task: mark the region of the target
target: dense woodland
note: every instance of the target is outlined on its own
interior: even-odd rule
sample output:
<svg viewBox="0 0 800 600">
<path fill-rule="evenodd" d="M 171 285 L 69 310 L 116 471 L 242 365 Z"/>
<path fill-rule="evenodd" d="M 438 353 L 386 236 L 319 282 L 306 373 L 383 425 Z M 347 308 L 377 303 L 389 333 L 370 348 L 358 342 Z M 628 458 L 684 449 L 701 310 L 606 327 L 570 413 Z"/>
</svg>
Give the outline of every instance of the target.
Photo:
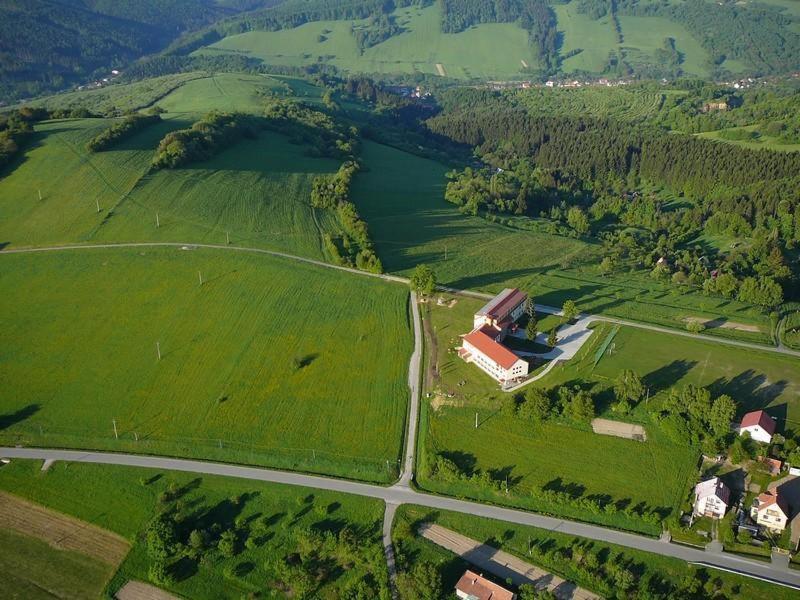
<svg viewBox="0 0 800 600">
<path fill-rule="evenodd" d="M 600 238 L 607 251 L 601 268 L 607 272 L 625 267 L 651 270 L 653 278 L 671 281 L 676 285 L 690 285 L 764 307 L 775 307 L 786 298 L 798 298 L 800 277 L 793 257 L 800 242 L 800 154 L 748 149 L 685 135 L 669 134 L 650 126 L 630 124 L 607 119 L 560 116 L 533 116 L 521 107 L 509 106 L 501 96 L 490 92 L 462 90 L 444 102 L 447 110 L 426 122 L 432 132 L 476 148 L 486 167 L 452 172 L 445 197 L 470 214 L 515 214 L 547 219 L 553 232 Z M 703 234 L 748 238 L 748 244 L 724 253 L 702 242 Z M 655 184 L 662 192 L 649 190 Z"/>
</svg>

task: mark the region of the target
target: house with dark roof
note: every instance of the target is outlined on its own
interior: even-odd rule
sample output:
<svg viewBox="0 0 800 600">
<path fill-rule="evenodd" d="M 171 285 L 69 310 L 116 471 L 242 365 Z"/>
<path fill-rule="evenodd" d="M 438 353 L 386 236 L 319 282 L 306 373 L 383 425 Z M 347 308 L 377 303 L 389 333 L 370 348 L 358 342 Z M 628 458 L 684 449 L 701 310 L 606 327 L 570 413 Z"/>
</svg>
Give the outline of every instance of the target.
<svg viewBox="0 0 800 600">
<path fill-rule="evenodd" d="M 694 514 L 698 516 L 704 516 L 712 518 L 720 518 L 724 517 L 730 503 L 730 490 L 717 476 L 706 481 L 698 483 L 695 487 L 695 491 Z"/>
<path fill-rule="evenodd" d="M 515 600 L 517 595 L 479 575 L 468 569 L 458 581 L 455 588 L 457 597 L 463 600 Z"/>
<path fill-rule="evenodd" d="M 771 443 L 772 437 L 776 430 L 776 425 L 775 420 L 762 410 L 747 413 L 743 417 L 741 423 L 738 428 L 739 435 L 743 435 L 747 431 L 750 435 L 751 439 L 767 444 Z"/>
</svg>

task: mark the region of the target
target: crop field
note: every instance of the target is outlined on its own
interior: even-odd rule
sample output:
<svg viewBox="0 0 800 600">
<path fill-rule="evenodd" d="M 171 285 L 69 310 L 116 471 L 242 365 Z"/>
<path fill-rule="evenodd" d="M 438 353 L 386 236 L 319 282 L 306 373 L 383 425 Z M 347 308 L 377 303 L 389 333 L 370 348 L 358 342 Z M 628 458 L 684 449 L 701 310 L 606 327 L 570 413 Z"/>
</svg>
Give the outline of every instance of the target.
<svg viewBox="0 0 800 600">
<path fill-rule="evenodd" d="M 617 37 L 609 15 L 597 20 L 591 19 L 588 15 L 578 13 L 575 6 L 571 4 L 557 4 L 552 6 L 557 16 L 558 31 L 563 34 L 563 41 L 560 51 L 561 56 L 581 48 L 581 52 L 564 60 L 562 70 L 567 73 L 577 71 L 602 72 L 607 62 L 609 53 L 618 49 Z"/>
<path fill-rule="evenodd" d="M 42 462 L 15 460 L 0 471 L 0 488 L 75 517 L 98 524 L 128 538 L 135 545 L 106 590 L 112 594 L 129 579 L 148 581 L 148 559 L 143 532 L 149 520 L 166 507 L 164 498 L 185 506 L 178 532 L 183 541 L 193 529 L 233 529 L 238 537 L 234 555 L 226 558 L 213 549 L 205 550 L 211 560 L 201 562 L 185 558 L 169 566 L 174 579 L 167 589 L 184 597 L 202 600 L 236 598 L 267 591 L 276 577 L 275 565 L 296 550 L 295 534 L 307 531 L 337 533 L 347 526 L 357 537 L 361 549 L 356 564 L 347 569 L 335 568 L 320 582 L 316 597 L 345 597 L 343 591 L 359 579 L 375 577 L 379 588 L 386 588 L 385 562 L 380 544 L 380 526 L 384 505 L 380 501 L 311 489 L 253 482 L 229 478 L 116 466 L 57 462 L 45 473 L 39 471 Z M 13 559 L 4 552 L 0 561 Z"/>
<path fill-rule="evenodd" d="M 630 87 L 602 88 L 592 86 L 580 88 L 531 89 L 518 92 L 515 98 L 522 102 L 532 115 L 575 115 L 617 119 L 627 121 L 640 122 L 657 115 L 664 104 L 666 93 L 649 89 Z M 672 94 L 684 92 L 669 92 Z"/>
<path fill-rule="evenodd" d="M 626 273 L 604 276 L 598 270 L 600 259 L 598 246 L 592 242 L 545 233 L 535 219 L 511 217 L 494 222 L 481 217 L 466 216 L 444 200 L 446 168 L 438 163 L 367 141 L 362 152 L 366 168 L 353 182 L 353 198 L 366 221 L 384 265 L 388 271 L 408 274 L 416 264 L 427 263 L 433 268 L 440 282 L 458 288 L 496 292 L 507 286 L 516 286 L 530 291 L 542 305 L 561 306 L 566 299 L 574 299 L 582 311 L 606 314 L 685 329 L 687 317 L 718 318 L 759 327 L 758 333 L 723 328 L 709 329 L 709 333 L 764 342 L 770 342 L 768 317 L 759 311 L 734 301 L 706 296 L 659 283 L 645 274 Z"/>
<path fill-rule="evenodd" d="M 217 54 L 235 52 L 261 59 L 267 64 L 298 66 L 320 62 L 332 64 L 346 71 L 376 73 L 420 73 L 441 74 L 436 65 L 441 63 L 448 77 L 460 79 L 483 78 L 512 78 L 521 76 L 522 60 L 535 69 L 537 60 L 528 42 L 528 32 L 514 24 L 482 24 L 456 34 L 441 33 L 441 9 L 438 4 L 424 8 L 414 7 L 396 10 L 394 15 L 404 32 L 361 53 L 350 30 L 351 21 L 324 21 L 305 24 L 297 28 L 271 32 L 257 31 L 230 36 L 208 47 L 200 49 L 198 53 Z M 359 26 L 361 22 L 355 20 L 354 25 Z"/>
<path fill-rule="evenodd" d="M 264 256 L 187 247 L 164 249 L 86 249 L 51 253 L 2 256 L 0 309 L 6 318 L 0 351 L 5 391 L 0 406 L 2 442 L 119 450 L 212 458 L 385 481 L 395 476 L 407 404 L 406 376 L 412 336 L 407 317 L 407 290 L 400 286 Z"/>
<path fill-rule="evenodd" d="M 678 22 L 662 17 L 650 16 L 646 17 L 618 16 L 623 34 L 623 47 L 628 49 L 627 56 L 633 60 L 634 64 L 637 60 L 637 55 L 643 55 L 646 61 L 652 62 L 655 51 L 664 47 L 665 38 L 674 38 L 677 51 L 684 57 L 679 67 L 688 74 L 704 77 L 708 75 L 708 53 L 694 37 Z"/>
<path fill-rule="evenodd" d="M 113 574 L 115 567 L 76 552 L 55 549 L 39 539 L 5 529 L 0 528 L 0 546 L 3 550 L 0 554 L 0 596 L 7 599 L 48 600 L 55 598 L 68 598 L 78 600 L 93 600 L 100 597 L 106 584 Z"/>
<path fill-rule="evenodd" d="M 189 122 L 174 118 L 147 129 L 109 151 L 90 153 L 85 148 L 86 142 L 112 122 L 94 119 L 49 122 L 38 127 L 37 140 L 18 167 L 0 180 L 0 242 L 13 246 L 35 246 L 72 242 L 121 241 L 183 241 L 241 245 L 274 249 L 325 260 L 321 237 L 323 232 L 339 232 L 334 216 L 309 206 L 313 179 L 320 174 L 335 172 L 340 163 L 329 159 L 306 157 L 302 147 L 290 144 L 284 136 L 263 131 L 257 140 L 245 140 L 210 160 L 179 169 L 164 170 L 147 174 L 153 151 L 168 130 L 184 126 Z"/>
<path fill-rule="evenodd" d="M 578 563 L 574 556 L 595 553 L 602 563 L 615 556 L 643 582 L 651 576 L 656 582 L 665 581 L 677 586 L 685 577 L 693 575 L 694 569 L 681 560 L 551 531 L 446 511 L 431 511 L 424 507 L 405 505 L 398 509 L 393 530 L 393 541 L 409 559 L 408 571 L 421 562 L 436 564 L 441 575 L 443 589 L 451 589 L 469 564 L 460 558 L 416 534 L 415 527 L 423 523 L 434 523 L 495 547 L 542 568 L 578 585 L 608 597 L 613 596 L 613 590 L 605 581 L 599 588 L 597 578 L 590 575 Z M 713 570 L 713 578 L 719 578 L 725 597 L 735 599 L 774 598 L 778 600 L 788 600 L 797 594 L 792 590 L 754 579 Z"/>
</svg>

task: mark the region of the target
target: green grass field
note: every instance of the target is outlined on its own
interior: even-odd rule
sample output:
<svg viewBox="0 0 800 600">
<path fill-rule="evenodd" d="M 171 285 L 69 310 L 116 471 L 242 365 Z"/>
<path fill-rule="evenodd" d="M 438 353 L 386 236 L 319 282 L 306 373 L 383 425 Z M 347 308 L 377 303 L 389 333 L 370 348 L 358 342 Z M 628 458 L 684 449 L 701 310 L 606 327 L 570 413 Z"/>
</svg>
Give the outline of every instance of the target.
<svg viewBox="0 0 800 600">
<path fill-rule="evenodd" d="M 779 419 L 779 429 L 800 426 L 800 382 L 794 358 L 741 349 L 683 337 L 624 327 L 615 336 L 613 353 L 603 357 L 594 369 L 594 355 L 612 327 L 603 323 L 575 358 L 557 366 L 536 385 L 547 389 L 563 384 L 591 387 L 601 417 L 620 419 L 610 408 L 612 382 L 623 369 L 634 369 L 650 390 L 650 399 L 622 420 L 642 423 L 649 437 L 645 443 L 598 435 L 588 429 L 551 421 L 538 426 L 523 419 L 503 416 L 499 411 L 506 396 L 489 377 L 473 365 L 465 364 L 453 351 L 472 324 L 472 316 L 483 302 L 461 297 L 454 307 L 426 306 L 427 333 L 434 332 L 436 350 L 427 335 L 426 353 L 438 369 L 438 377 L 430 375 L 433 364 L 429 364 L 426 389 L 432 393 L 431 399 L 424 402 L 422 455 L 438 452 L 451 457 L 467 472 L 478 470 L 507 474 L 513 483 L 510 495 L 486 490 L 466 481 L 448 484 L 420 475 L 420 483 L 426 488 L 454 495 L 472 497 L 652 533 L 647 525 L 621 515 L 594 515 L 568 507 L 553 507 L 530 498 L 530 491 L 547 484 L 580 489 L 583 496 L 609 494 L 614 501 L 642 502 L 675 513 L 682 502 L 700 450 L 675 444 L 664 435 L 648 413 L 649 403 L 659 403 L 669 388 L 688 385 L 709 386 L 715 396 L 726 392 L 738 403 L 740 415 L 747 411 L 764 408 Z M 552 316 L 540 318 L 540 329 L 546 330 L 555 324 Z M 473 427 L 478 412 L 479 428 Z"/>
<path fill-rule="evenodd" d="M 4 442 L 121 450 L 222 459 L 388 482 L 396 474 L 407 404 L 406 371 L 411 350 L 406 288 L 279 259 L 223 251 L 170 249 L 88 250 L 3 257 L 0 306 L 8 324 L 2 330 L 4 394 L 0 406 L 4 424 L 0 437 Z M 162 361 L 156 358 L 156 342 L 160 343 Z M 114 419 L 121 437 L 114 438 Z"/>
<path fill-rule="evenodd" d="M 359 51 L 354 36 L 350 33 L 351 21 L 324 21 L 308 23 L 297 28 L 273 32 L 255 31 L 231 36 L 196 52 L 205 54 L 244 53 L 272 65 L 302 66 L 320 62 L 332 64 L 346 71 L 376 73 L 407 73 L 420 72 L 460 79 L 483 78 L 512 78 L 522 76 L 523 62 L 533 69 L 537 66 L 537 60 L 528 42 L 528 33 L 516 24 L 482 24 L 456 34 L 441 33 L 441 9 L 437 3 L 427 8 L 412 7 L 395 11 L 394 16 L 405 31 L 376 46 Z M 437 64 L 442 64 L 443 72 L 439 71 Z"/>
<path fill-rule="evenodd" d="M 577 115 L 601 118 L 611 118 L 626 121 L 641 122 L 658 115 L 668 95 L 673 96 L 686 94 L 679 91 L 662 91 L 633 86 L 607 88 L 592 86 L 579 88 L 556 88 L 548 89 L 534 88 L 518 92 L 515 98 L 520 101 L 531 114 L 544 116 L 553 115 Z"/>
<path fill-rule="evenodd" d="M 365 142 L 363 153 L 365 168 L 353 182 L 353 197 L 361 214 L 369 224 L 372 237 L 387 271 L 408 274 L 416 264 L 426 263 L 432 266 L 440 282 L 458 288 L 496 292 L 507 286 L 517 286 L 532 292 L 539 303 L 560 307 L 567 298 L 575 300 L 581 310 L 652 322 L 684 329 L 686 317 L 723 318 L 735 323 L 752 324 L 761 329 L 756 333 L 724 328 L 710 329 L 710 333 L 769 343 L 770 322 L 764 313 L 734 301 L 711 297 L 659 283 L 643 273 L 620 273 L 605 277 L 598 271 L 600 249 L 592 242 L 545 233 L 537 221 L 522 217 L 503 219 L 504 223 L 496 223 L 480 217 L 465 216 L 444 200 L 446 168 L 437 163 L 386 146 Z"/>
<path fill-rule="evenodd" d="M 107 582 L 113 574 L 113 567 L 81 554 L 69 551 L 55 549 L 43 541 L 8 530 L 0 528 L 0 545 L 4 550 L 0 555 L 0 596 L 9 600 L 49 600 L 54 598 L 93 599 L 100 597 Z"/>
<path fill-rule="evenodd" d="M 637 62 L 653 63 L 655 51 L 664 47 L 664 38 L 674 38 L 677 51 L 684 57 L 679 67 L 687 74 L 705 78 L 709 73 L 708 64 L 709 54 L 692 35 L 679 23 L 663 17 L 646 17 L 620 16 L 619 19 L 623 34 L 623 46 L 626 50 L 626 56 L 632 63 L 635 69 Z"/>
<path fill-rule="evenodd" d="M 561 56 L 578 49 L 583 51 L 564 60 L 561 69 L 566 73 L 577 71 L 602 72 L 607 62 L 609 53 L 617 49 L 617 38 L 609 15 L 595 21 L 587 15 L 578 13 L 576 7 L 571 4 L 557 4 L 552 7 L 557 16 L 558 29 L 563 35 L 563 42 L 560 50 Z"/>
<path fill-rule="evenodd" d="M 679 586 L 686 576 L 693 576 L 699 570 L 704 581 L 716 578 L 722 583 L 721 593 L 728 598 L 746 600 L 761 598 L 791 599 L 795 591 L 760 581 L 723 572 L 697 569 L 680 560 L 567 535 L 558 532 L 517 525 L 446 511 L 433 512 L 423 507 L 407 505 L 398 508 L 393 531 L 393 539 L 401 556 L 407 557 L 407 562 L 401 564 L 407 572 L 422 562 L 435 564 L 441 576 L 443 589 L 450 590 L 470 564 L 447 550 L 417 535 L 415 528 L 422 523 L 435 523 L 507 552 L 605 597 L 613 597 L 616 588 L 604 570 L 613 561 L 623 564 L 634 576 L 637 589 L 649 587 L 663 594 L 665 585 Z M 590 553 L 595 554 L 604 575 L 602 580 L 589 576 L 580 559 Z"/>
<path fill-rule="evenodd" d="M 184 558 L 170 566 L 176 582 L 166 588 L 180 596 L 199 600 L 238 599 L 249 594 L 259 594 L 263 597 L 283 597 L 275 587 L 275 563 L 295 551 L 294 535 L 307 531 L 337 533 L 346 526 L 355 531 L 359 544 L 359 557 L 349 568 L 334 567 L 320 582 L 315 598 L 341 598 L 348 587 L 360 579 L 374 580 L 382 595 L 387 589 L 385 564 L 380 542 L 380 524 L 384 507 L 380 501 L 311 489 L 259 483 L 228 478 L 134 468 L 59 462 L 43 473 L 39 461 L 15 461 L 0 470 L 0 488 L 62 512 L 111 530 L 129 539 L 134 546 L 107 591 L 114 593 L 127 579 L 148 580 L 148 558 L 142 533 L 151 518 L 166 506 L 163 499 L 166 494 L 183 506 L 179 540 L 184 543 L 192 529 L 235 528 L 238 538 L 236 555 L 227 559 L 214 550 L 207 551 L 209 560 L 200 563 Z M 0 568 L 5 577 L 7 565 L 17 566 L 20 574 L 37 567 L 33 553 L 25 563 L 27 547 L 14 542 L 20 553 L 18 558 L 7 552 L 0 553 Z M 62 583 L 66 587 L 79 572 L 76 564 L 75 575 L 65 574 Z M 60 563 L 47 568 L 55 579 Z M 88 590 L 93 580 L 87 579 L 82 588 Z M 245 546 L 245 538 L 253 538 L 253 546 Z M 58 597 L 80 597 L 67 592 Z M 100 593 L 87 593 L 88 597 L 98 597 Z M 101 579 L 99 592 L 107 579 Z"/>
<path fill-rule="evenodd" d="M 783 151 L 789 152 L 800 151 L 800 144 L 789 144 L 781 143 L 778 138 L 767 135 L 760 132 L 756 124 L 751 126 L 741 127 L 701 133 L 695 135 L 708 139 L 720 142 L 737 145 L 753 149 L 765 149 Z M 739 131 L 741 130 L 755 132 L 758 137 L 747 140 L 733 140 L 727 139 L 721 135 L 721 131 Z"/>
<path fill-rule="evenodd" d="M 37 127 L 36 141 L 18 167 L 0 180 L 0 242 L 15 246 L 31 246 L 75 242 L 121 241 L 187 241 L 225 244 L 229 236 L 231 244 L 280 250 L 323 260 L 322 233 L 337 233 L 339 229 L 332 214 L 310 208 L 311 181 L 318 175 L 337 171 L 338 161 L 306 157 L 303 148 L 272 132 L 262 132 L 257 140 L 245 140 L 212 159 L 183 168 L 147 173 L 154 149 L 168 130 L 187 125 L 188 121 L 172 117 L 159 125 L 151 127 L 111 150 L 91 154 L 84 148 L 87 141 L 110 124 L 109 120 L 94 119 L 48 122 Z M 156 213 L 161 227 L 156 228 Z"/>
</svg>

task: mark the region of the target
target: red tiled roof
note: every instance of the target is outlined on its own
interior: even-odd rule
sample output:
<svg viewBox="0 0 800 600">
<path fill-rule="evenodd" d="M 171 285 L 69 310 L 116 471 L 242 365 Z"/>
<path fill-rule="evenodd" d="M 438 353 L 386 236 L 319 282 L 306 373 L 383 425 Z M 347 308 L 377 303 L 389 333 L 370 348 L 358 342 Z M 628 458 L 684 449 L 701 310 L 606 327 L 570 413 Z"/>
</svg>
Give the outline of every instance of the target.
<svg viewBox="0 0 800 600">
<path fill-rule="evenodd" d="M 485 305 L 478 314 L 487 316 L 494 319 L 498 319 L 504 317 L 514 308 L 524 301 L 527 295 L 523 292 L 516 288 L 507 288 Z"/>
<path fill-rule="evenodd" d="M 753 411 L 753 412 L 746 413 L 742 419 L 740 427 L 743 428 L 759 425 L 763 429 L 771 435 L 774 434 L 776 426 L 775 422 L 765 411 Z"/>
<path fill-rule="evenodd" d="M 467 569 L 456 585 L 456 589 L 478 600 L 513 600 L 514 594 L 498 585 Z"/>
<path fill-rule="evenodd" d="M 770 492 L 759 494 L 758 499 L 759 503 L 758 510 L 760 511 L 774 504 L 776 504 L 787 517 L 789 513 L 788 507 L 783 497 L 778 494 Z"/>
<path fill-rule="evenodd" d="M 466 335 L 463 339 L 504 369 L 509 369 L 520 359 L 509 350 L 484 333 L 479 328 Z"/>
</svg>

